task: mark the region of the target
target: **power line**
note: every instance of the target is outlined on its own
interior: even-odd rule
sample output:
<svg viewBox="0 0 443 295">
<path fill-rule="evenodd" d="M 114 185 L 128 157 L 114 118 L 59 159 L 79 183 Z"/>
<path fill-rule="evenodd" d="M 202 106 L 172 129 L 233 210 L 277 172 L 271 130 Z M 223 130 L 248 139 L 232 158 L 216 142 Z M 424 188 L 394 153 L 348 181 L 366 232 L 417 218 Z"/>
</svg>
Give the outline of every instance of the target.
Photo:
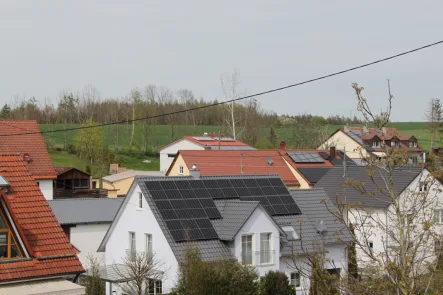
<svg viewBox="0 0 443 295">
<path fill-rule="evenodd" d="M 436 42 L 394 55 L 371 62 L 336 72 L 301 82 L 277 88 L 238 98 L 216 103 L 209 104 L 202 106 L 157 115 L 138 118 L 130 120 L 126 120 L 107 123 L 99 124 L 92 126 L 84 126 L 48 131 L 33 132 L 12 134 L 0 134 L 0 137 L 15 136 L 30 134 L 35 134 L 39 133 L 42 134 L 46 133 L 63 132 L 77 130 L 94 128 L 127 123 L 158 118 L 166 116 L 178 114 L 207 108 L 247 99 L 283 90 L 290 88 L 299 86 L 321 80 L 370 66 L 390 60 L 402 56 L 426 49 L 443 43 L 443 40 Z"/>
</svg>

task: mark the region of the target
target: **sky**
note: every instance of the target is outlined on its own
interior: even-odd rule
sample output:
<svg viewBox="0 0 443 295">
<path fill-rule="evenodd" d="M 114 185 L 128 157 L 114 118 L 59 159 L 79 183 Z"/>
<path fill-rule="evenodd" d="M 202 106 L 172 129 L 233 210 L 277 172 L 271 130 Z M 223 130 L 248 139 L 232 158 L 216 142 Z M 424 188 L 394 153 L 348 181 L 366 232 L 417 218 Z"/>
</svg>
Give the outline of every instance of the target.
<svg viewBox="0 0 443 295">
<path fill-rule="evenodd" d="M 443 19 L 441 15 L 443 1 L 303 1 L 192 1 L 111 1 L 69 1 L 12 1 L 0 0 L 0 104 L 9 103 L 14 96 L 34 97 L 41 102 L 48 96 L 54 104 L 58 95 L 62 90 L 81 91 L 87 84 L 98 88 L 101 97 L 125 97 L 136 87 L 142 88 L 149 84 L 167 87 L 175 91 L 185 88 L 193 91 L 196 96 L 208 100 L 223 99 L 220 83 L 220 76 L 231 73 L 236 69 L 240 75 L 241 91 L 251 94 L 299 82 L 369 62 L 431 43 L 442 40 Z M 364 94 L 375 111 L 387 104 L 387 78 L 391 83 L 391 89 L 394 96 L 392 121 L 423 121 L 427 103 L 432 98 L 443 98 L 443 44 L 434 47 L 367 68 L 256 98 L 264 109 L 282 114 L 310 113 L 325 116 L 334 114 L 351 115 L 358 114 L 351 83 L 356 82 L 365 88 Z"/>
</svg>

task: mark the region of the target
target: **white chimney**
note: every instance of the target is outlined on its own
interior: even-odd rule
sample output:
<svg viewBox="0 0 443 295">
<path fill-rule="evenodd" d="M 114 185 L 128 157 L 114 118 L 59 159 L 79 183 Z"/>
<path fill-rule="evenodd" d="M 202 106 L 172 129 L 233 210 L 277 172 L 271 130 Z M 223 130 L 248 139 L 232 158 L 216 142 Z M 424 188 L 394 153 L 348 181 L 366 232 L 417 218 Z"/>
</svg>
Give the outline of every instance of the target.
<svg viewBox="0 0 443 295">
<path fill-rule="evenodd" d="M 196 164 L 193 164 L 192 168 L 189 170 L 190 174 L 190 176 L 191 176 L 195 179 L 199 179 L 200 177 L 200 171 L 197 167 Z"/>
</svg>

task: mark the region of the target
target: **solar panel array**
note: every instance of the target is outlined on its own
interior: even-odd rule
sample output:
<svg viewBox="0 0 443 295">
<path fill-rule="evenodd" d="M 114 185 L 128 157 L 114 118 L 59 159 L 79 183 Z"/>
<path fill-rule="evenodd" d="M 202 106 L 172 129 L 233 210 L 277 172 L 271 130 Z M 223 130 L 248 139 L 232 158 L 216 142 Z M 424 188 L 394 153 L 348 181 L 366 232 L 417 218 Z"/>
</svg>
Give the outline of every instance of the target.
<svg viewBox="0 0 443 295">
<path fill-rule="evenodd" d="M 319 153 L 323 159 L 328 160 L 329 158 L 329 154 L 326 152 L 319 152 Z"/>
<path fill-rule="evenodd" d="M 318 153 L 314 152 L 288 152 L 287 155 L 296 163 L 324 163 L 324 160 Z"/>
<path fill-rule="evenodd" d="M 239 199 L 245 201 L 258 201 L 270 215 L 278 215 L 301 214 L 300 210 L 294 201 L 288 190 L 280 178 L 216 178 L 212 179 L 192 180 L 152 180 L 144 182 L 150 193 L 173 238 L 177 242 L 191 240 L 205 240 L 218 239 L 218 236 L 209 219 L 220 219 L 221 215 L 214 203 L 213 199 Z"/>
</svg>

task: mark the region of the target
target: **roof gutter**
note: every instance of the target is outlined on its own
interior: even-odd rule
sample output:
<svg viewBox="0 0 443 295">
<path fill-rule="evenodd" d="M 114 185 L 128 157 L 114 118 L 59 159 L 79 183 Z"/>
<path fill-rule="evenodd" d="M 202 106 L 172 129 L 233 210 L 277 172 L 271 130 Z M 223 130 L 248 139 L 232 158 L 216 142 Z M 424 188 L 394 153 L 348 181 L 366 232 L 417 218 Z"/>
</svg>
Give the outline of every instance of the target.
<svg viewBox="0 0 443 295">
<path fill-rule="evenodd" d="M 50 279 L 61 278 L 63 278 L 67 276 L 73 275 L 77 276 L 87 271 L 82 271 L 80 272 L 75 272 L 62 274 L 50 275 L 45 275 L 27 278 L 19 279 L 4 280 L 0 281 L 0 285 L 4 285 L 14 283 L 25 283 L 33 281 L 42 281 Z"/>
</svg>

